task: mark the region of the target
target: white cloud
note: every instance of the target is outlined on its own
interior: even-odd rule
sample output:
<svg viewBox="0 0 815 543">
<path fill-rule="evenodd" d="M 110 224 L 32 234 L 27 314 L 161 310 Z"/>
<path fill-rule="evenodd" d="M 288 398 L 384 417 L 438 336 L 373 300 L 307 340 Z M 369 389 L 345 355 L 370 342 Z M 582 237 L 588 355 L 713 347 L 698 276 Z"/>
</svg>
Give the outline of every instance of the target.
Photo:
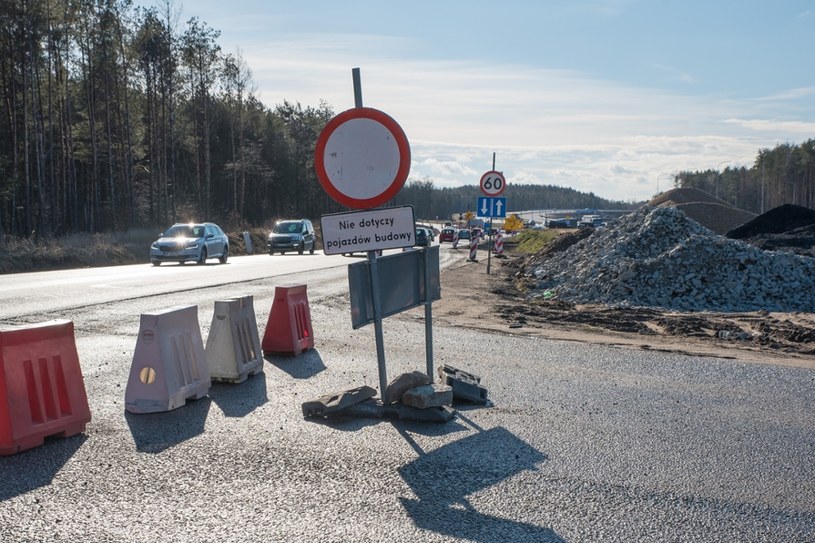
<svg viewBox="0 0 815 543">
<path fill-rule="evenodd" d="M 360 67 L 364 105 L 385 111 L 400 123 L 412 145 L 411 179 L 431 178 L 438 187 L 478 184 L 481 174 L 491 168 L 492 153 L 496 151 L 498 169 L 504 171 L 511 189 L 511 183 L 539 183 L 570 187 L 615 200 L 645 200 L 669 182 L 663 172 L 712 168 L 723 160 L 750 166 L 759 149 L 784 141 L 799 141 L 815 134 L 815 123 L 788 115 L 791 105 L 810 112 L 814 87 L 797 88 L 771 97 L 737 100 L 708 96 L 693 96 L 619 84 L 574 71 L 541 69 L 528 66 L 469 61 L 405 60 L 415 42 L 380 35 L 288 36 L 244 49 L 244 57 L 254 73 L 260 97 L 269 107 L 287 100 L 315 106 L 325 99 L 338 112 L 354 106 L 351 68 Z M 688 82 L 693 79 L 676 69 L 662 67 Z M 625 7 L 613 1 L 602 9 Z"/>
<path fill-rule="evenodd" d="M 725 123 L 732 124 L 756 131 L 771 132 L 775 133 L 782 132 L 801 135 L 805 137 L 810 136 L 815 137 L 815 122 L 792 121 L 786 120 L 756 119 L 725 119 Z"/>
</svg>

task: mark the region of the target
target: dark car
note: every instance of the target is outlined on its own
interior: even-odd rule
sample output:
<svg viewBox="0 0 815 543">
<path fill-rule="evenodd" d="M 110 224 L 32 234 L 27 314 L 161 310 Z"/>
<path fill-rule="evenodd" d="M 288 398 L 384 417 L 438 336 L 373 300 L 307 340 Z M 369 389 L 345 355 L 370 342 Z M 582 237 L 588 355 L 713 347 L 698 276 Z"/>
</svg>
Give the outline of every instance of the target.
<svg viewBox="0 0 815 543">
<path fill-rule="evenodd" d="M 206 222 L 204 223 L 178 223 L 173 225 L 161 234 L 158 239 L 151 244 L 150 251 L 150 261 L 154 266 L 158 266 L 163 262 L 177 262 L 182 264 L 190 260 L 203 265 L 208 258 L 218 258 L 222 264 L 227 262 L 229 251 L 229 239 L 219 226 L 213 223 Z"/>
<path fill-rule="evenodd" d="M 415 227 L 415 241 L 414 245 L 419 246 L 430 247 L 432 243 L 431 232 L 425 227 Z"/>
<path fill-rule="evenodd" d="M 273 255 L 276 252 L 283 254 L 288 251 L 296 251 L 302 255 L 307 249 L 310 254 L 315 253 L 316 243 L 316 237 L 313 226 L 310 220 L 306 219 L 300 219 L 298 220 L 282 220 L 277 222 L 270 233 L 267 239 L 267 247 L 269 255 Z"/>
<path fill-rule="evenodd" d="M 442 229 L 439 238 L 440 243 L 447 242 L 451 242 L 455 239 L 456 230 L 453 228 L 446 228 L 448 227 Z"/>
<path fill-rule="evenodd" d="M 571 228 L 575 226 L 575 223 L 570 219 L 551 219 L 547 221 L 547 228 Z"/>
</svg>

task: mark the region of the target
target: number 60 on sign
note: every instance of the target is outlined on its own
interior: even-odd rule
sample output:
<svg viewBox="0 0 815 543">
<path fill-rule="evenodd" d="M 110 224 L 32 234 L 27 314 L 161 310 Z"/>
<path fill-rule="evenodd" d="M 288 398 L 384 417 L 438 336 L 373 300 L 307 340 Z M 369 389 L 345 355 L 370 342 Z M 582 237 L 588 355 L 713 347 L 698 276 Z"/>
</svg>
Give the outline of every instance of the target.
<svg viewBox="0 0 815 543">
<path fill-rule="evenodd" d="M 488 171 L 482 175 L 480 182 L 480 187 L 483 194 L 487 196 L 497 196 L 503 193 L 506 187 L 506 182 L 502 173 L 497 171 Z"/>
</svg>

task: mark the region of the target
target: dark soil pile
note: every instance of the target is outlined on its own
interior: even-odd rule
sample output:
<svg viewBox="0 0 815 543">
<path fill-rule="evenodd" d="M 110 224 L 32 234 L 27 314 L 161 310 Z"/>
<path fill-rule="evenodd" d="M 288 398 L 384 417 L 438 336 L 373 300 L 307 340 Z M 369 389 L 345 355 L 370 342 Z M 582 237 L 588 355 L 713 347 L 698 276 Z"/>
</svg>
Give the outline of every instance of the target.
<svg viewBox="0 0 815 543">
<path fill-rule="evenodd" d="M 726 237 L 733 239 L 739 239 L 767 251 L 781 251 L 806 256 L 815 257 L 815 210 L 791 204 L 783 204 L 747 222 L 739 227 L 727 232 Z"/>
<path fill-rule="evenodd" d="M 726 236 L 732 239 L 744 239 L 763 234 L 782 233 L 803 227 L 815 224 L 815 210 L 792 204 L 784 204 L 774 208 L 734 229 L 727 232 Z"/>
</svg>

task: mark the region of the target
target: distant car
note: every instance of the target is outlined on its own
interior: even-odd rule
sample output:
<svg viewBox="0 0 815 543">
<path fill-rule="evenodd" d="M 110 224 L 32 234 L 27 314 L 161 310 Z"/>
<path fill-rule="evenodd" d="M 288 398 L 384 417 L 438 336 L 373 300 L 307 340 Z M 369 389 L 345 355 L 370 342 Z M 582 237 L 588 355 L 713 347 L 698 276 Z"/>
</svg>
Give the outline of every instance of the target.
<svg viewBox="0 0 815 543">
<path fill-rule="evenodd" d="M 598 228 L 604 226 L 605 222 L 602 218 L 598 217 L 586 218 L 585 217 L 577 223 L 577 227 L 580 228 L 586 227 L 593 228 Z"/>
<path fill-rule="evenodd" d="M 273 255 L 276 251 L 283 255 L 288 251 L 296 251 L 302 255 L 307 249 L 310 254 L 315 253 L 316 239 L 316 235 L 311 221 L 307 219 L 300 219 L 298 220 L 281 220 L 276 223 L 269 235 L 267 239 L 267 247 L 269 255 Z"/>
<path fill-rule="evenodd" d="M 471 236 L 476 238 L 480 238 L 483 236 L 483 232 L 481 228 L 475 227 L 471 229 Z"/>
<path fill-rule="evenodd" d="M 551 219 L 547 221 L 547 228 L 572 228 L 575 224 L 569 219 Z"/>
<path fill-rule="evenodd" d="M 415 241 L 414 245 L 419 246 L 430 247 L 432 243 L 432 231 L 425 227 L 417 226 L 415 229 Z"/>
<path fill-rule="evenodd" d="M 466 229 L 461 229 L 458 231 L 458 235 L 459 241 L 469 241 L 471 237 L 470 230 Z"/>
<path fill-rule="evenodd" d="M 439 236 L 439 243 L 448 242 L 453 242 L 456 232 L 456 230 L 452 228 L 443 228 Z"/>
<path fill-rule="evenodd" d="M 229 255 L 229 241 L 227 236 L 219 226 L 213 223 L 207 222 L 203 223 L 176 223 L 162 233 L 157 240 L 152 243 L 150 249 L 150 261 L 155 267 L 164 262 L 176 262 L 182 264 L 189 261 L 204 265 L 208 258 L 218 258 L 221 264 L 226 263 Z"/>
</svg>

